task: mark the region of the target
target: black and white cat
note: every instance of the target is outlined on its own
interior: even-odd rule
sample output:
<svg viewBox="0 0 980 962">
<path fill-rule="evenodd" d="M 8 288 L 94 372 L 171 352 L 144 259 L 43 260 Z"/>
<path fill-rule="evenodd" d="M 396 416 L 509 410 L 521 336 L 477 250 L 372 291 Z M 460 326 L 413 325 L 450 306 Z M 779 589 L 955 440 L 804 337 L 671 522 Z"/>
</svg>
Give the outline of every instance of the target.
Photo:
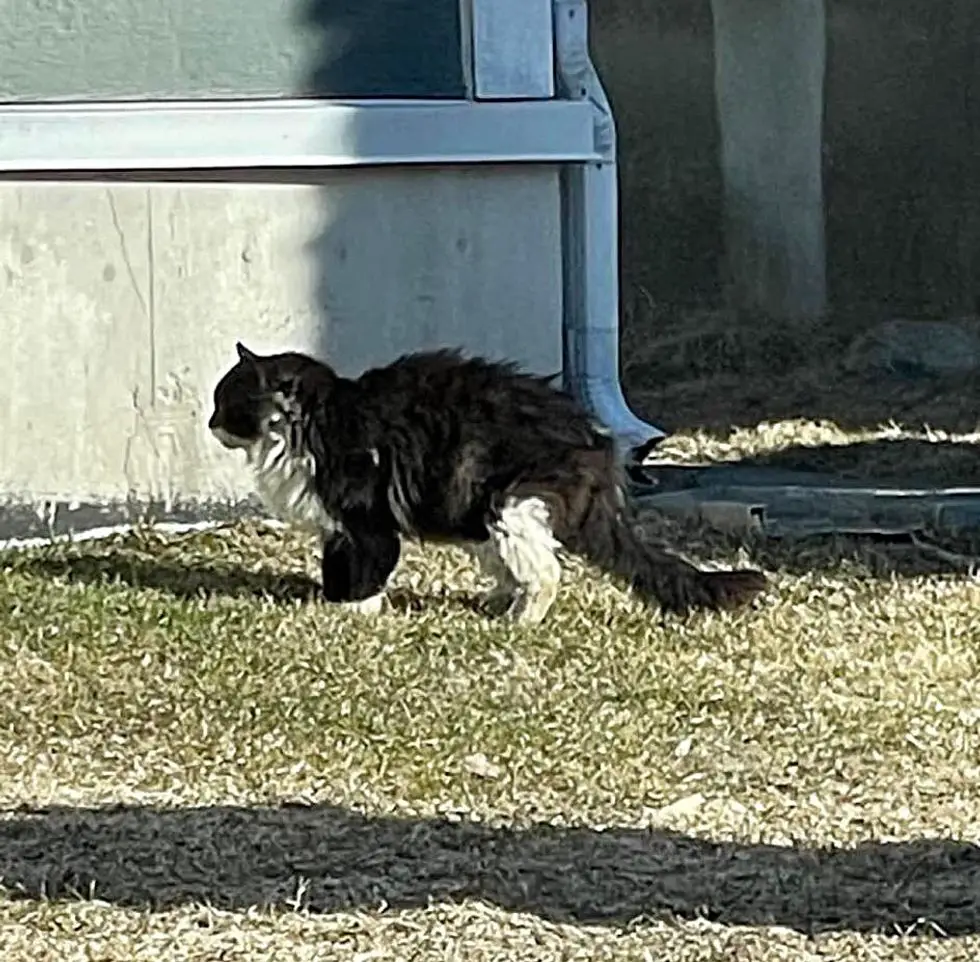
<svg viewBox="0 0 980 962">
<path fill-rule="evenodd" d="M 467 545 L 497 582 L 491 599 L 517 621 L 532 624 L 542 621 L 555 601 L 561 574 L 560 549 L 579 554 L 622 579 L 646 599 L 668 610 L 735 607 L 749 600 L 767 585 L 762 573 L 750 570 L 706 572 L 642 542 L 632 529 L 614 440 L 575 400 L 543 378 L 519 372 L 514 364 L 467 358 L 452 350 L 412 354 L 351 379 L 338 376 L 328 365 L 300 353 L 259 356 L 238 343 L 238 361 L 217 384 L 209 428 L 224 447 L 244 449 L 264 504 L 282 519 L 317 531 L 323 542 L 323 595 L 332 602 L 357 602 L 365 610 L 377 610 L 400 555 L 400 537 Z"/>
</svg>

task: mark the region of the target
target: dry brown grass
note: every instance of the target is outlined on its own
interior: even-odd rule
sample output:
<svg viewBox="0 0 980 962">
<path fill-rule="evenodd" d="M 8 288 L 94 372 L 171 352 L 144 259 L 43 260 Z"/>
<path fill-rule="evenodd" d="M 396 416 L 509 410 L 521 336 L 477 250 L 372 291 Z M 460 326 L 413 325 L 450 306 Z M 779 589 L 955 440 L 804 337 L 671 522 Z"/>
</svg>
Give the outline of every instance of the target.
<svg viewBox="0 0 980 962">
<path fill-rule="evenodd" d="M 792 468 L 808 468 L 958 483 L 980 483 L 980 457 L 976 446 L 963 443 L 962 436 L 974 436 L 980 424 L 980 373 L 955 376 L 911 378 L 852 367 L 847 360 L 852 345 L 874 319 L 862 316 L 829 317 L 817 325 L 761 322 L 756 318 L 741 318 L 725 310 L 679 311 L 655 303 L 641 291 L 629 313 L 622 350 L 624 382 L 632 404 L 648 419 L 682 435 L 701 435 L 702 447 L 715 445 L 715 456 L 737 454 Z M 923 470 L 921 435 L 933 442 Z"/>
<path fill-rule="evenodd" d="M 309 546 L 292 535 L 246 524 L 219 532 L 173 539 L 151 535 L 5 555 L 0 580 L 0 804 L 7 810 L 0 824 L 0 957 L 6 962 L 92 960 L 640 960 L 974 959 L 980 949 L 980 697 L 977 692 L 979 587 L 969 578 L 924 573 L 823 546 L 822 564 L 809 564 L 804 546 L 754 552 L 773 572 L 773 591 L 748 613 L 663 621 L 597 574 L 574 567 L 552 619 L 539 629 L 519 629 L 483 618 L 470 603 L 479 586 L 464 556 L 448 549 L 409 553 L 392 610 L 374 621 L 338 612 L 309 599 L 304 573 Z M 736 561 L 736 548 L 704 536 L 715 560 Z"/>
</svg>

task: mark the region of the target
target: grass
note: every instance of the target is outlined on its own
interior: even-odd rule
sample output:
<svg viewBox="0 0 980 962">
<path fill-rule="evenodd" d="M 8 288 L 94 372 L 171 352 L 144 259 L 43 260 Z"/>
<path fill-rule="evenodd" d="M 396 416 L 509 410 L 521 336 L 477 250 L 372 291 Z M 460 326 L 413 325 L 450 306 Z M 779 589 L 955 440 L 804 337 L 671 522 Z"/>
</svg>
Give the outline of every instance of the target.
<svg viewBox="0 0 980 962">
<path fill-rule="evenodd" d="M 914 545 L 838 539 L 738 545 L 715 533 L 648 518 L 648 533 L 704 561 L 761 564 L 772 576 L 770 593 L 746 613 L 663 620 L 594 571 L 572 564 L 557 607 L 544 626 L 525 630 L 485 618 L 473 603 L 482 588 L 465 556 L 448 548 L 408 551 L 388 612 L 369 620 L 325 606 L 314 598 L 312 546 L 299 536 L 252 523 L 177 538 L 144 531 L 125 538 L 0 555 L 0 958 L 3 962 L 293 960 L 635 960 L 639 962 L 972 960 L 980 953 L 980 626 L 980 582 Z M 980 481 L 971 386 L 892 383 L 844 369 L 845 337 L 831 325 L 821 333 L 737 327 L 728 316 L 653 317 L 627 331 L 624 353 L 631 400 L 644 415 L 677 431 L 657 452 L 679 461 L 725 459 L 957 485 Z M 980 544 L 950 546 L 975 556 Z"/>
<path fill-rule="evenodd" d="M 679 310 L 656 304 L 644 293 L 627 314 L 622 350 L 624 380 L 630 400 L 640 414 L 680 435 L 705 434 L 722 443 L 735 430 L 745 441 L 761 426 L 788 439 L 817 429 L 845 441 L 848 450 L 831 465 L 861 473 L 906 472 L 920 467 L 915 456 L 895 459 L 902 446 L 881 447 L 881 425 L 890 425 L 894 442 L 897 425 L 918 431 L 928 424 L 936 435 L 948 435 L 939 465 L 934 448 L 928 470 L 965 482 L 980 483 L 980 458 L 976 446 L 965 448 L 951 437 L 973 434 L 980 422 L 980 372 L 916 377 L 888 374 L 868 367 L 858 347 L 871 322 L 881 319 L 880 311 L 827 317 L 819 322 L 761 322 L 756 318 L 741 318 L 726 310 Z M 810 437 L 804 451 L 815 467 L 824 468 L 823 448 L 813 449 Z M 757 453 L 768 454 L 764 439 L 756 437 Z M 781 452 L 790 467 L 793 452 Z"/>
<path fill-rule="evenodd" d="M 245 524 L 209 533 L 165 538 L 146 532 L 109 541 L 10 553 L 0 558 L 0 807 L 0 958 L 6 960 L 440 960 L 621 959 L 625 960 L 974 959 L 980 949 L 980 697 L 977 693 L 980 589 L 972 579 L 869 559 L 856 549 L 824 546 L 820 565 L 799 546 L 750 550 L 774 576 L 770 594 L 747 613 L 662 620 L 595 572 L 574 565 L 552 618 L 538 629 L 521 629 L 487 619 L 471 603 L 481 588 L 465 556 L 448 548 L 409 552 L 390 611 L 375 620 L 333 610 L 310 597 L 310 545 L 296 535 Z M 733 562 L 746 551 L 702 535 L 713 560 Z"/>
</svg>

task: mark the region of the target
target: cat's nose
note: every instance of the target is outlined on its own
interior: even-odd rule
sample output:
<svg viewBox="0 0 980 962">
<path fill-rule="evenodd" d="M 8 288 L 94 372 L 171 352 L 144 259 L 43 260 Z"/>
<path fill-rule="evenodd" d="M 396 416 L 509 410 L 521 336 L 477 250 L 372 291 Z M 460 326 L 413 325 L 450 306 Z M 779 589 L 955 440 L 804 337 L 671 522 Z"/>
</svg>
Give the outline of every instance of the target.
<svg viewBox="0 0 980 962">
<path fill-rule="evenodd" d="M 213 431 L 218 425 L 218 416 L 216 411 L 211 416 L 208 422 L 208 428 Z"/>
</svg>

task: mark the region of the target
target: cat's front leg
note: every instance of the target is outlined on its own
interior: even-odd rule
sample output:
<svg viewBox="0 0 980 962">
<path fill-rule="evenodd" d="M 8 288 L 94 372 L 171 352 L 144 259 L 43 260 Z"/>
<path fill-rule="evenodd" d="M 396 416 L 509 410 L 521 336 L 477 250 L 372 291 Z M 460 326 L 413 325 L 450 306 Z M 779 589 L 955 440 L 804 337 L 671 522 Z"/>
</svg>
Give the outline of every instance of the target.
<svg viewBox="0 0 980 962">
<path fill-rule="evenodd" d="M 373 615 L 380 613 L 383 607 L 385 591 L 400 557 L 401 542 L 397 532 L 373 529 L 363 525 L 344 525 L 344 530 L 324 535 L 321 568 L 324 599 L 339 604 L 360 614 Z"/>
</svg>

